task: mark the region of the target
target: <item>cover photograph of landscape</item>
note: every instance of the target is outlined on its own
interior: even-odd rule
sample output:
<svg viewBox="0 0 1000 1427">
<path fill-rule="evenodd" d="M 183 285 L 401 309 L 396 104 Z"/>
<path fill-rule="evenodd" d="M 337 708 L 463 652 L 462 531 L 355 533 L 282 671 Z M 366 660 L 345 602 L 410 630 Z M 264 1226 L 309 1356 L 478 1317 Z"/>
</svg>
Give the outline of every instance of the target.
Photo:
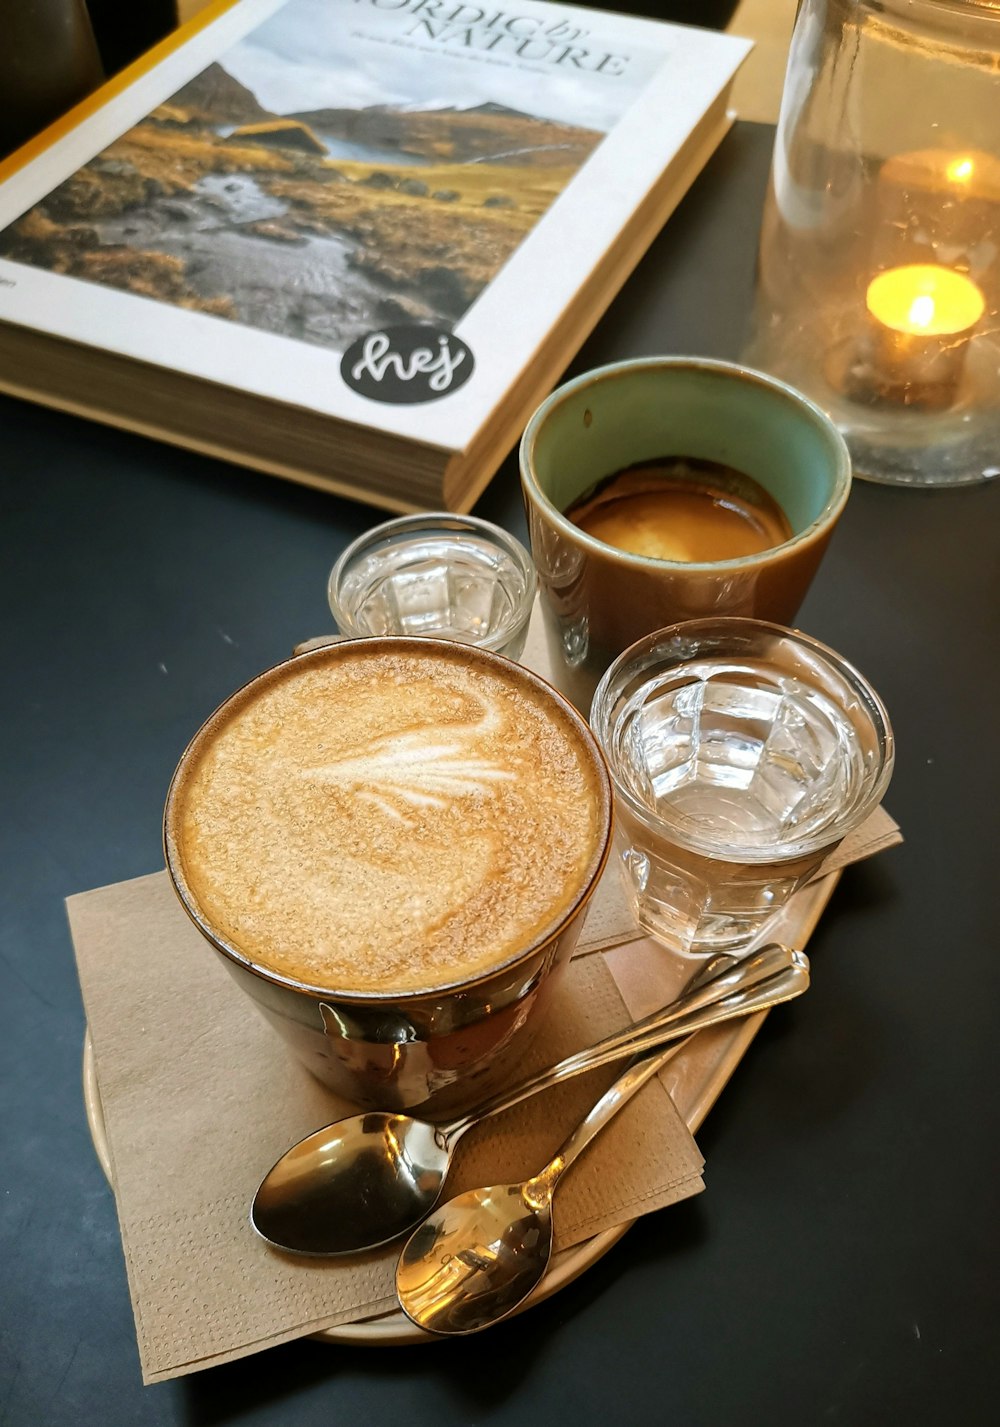
<svg viewBox="0 0 1000 1427">
<path fill-rule="evenodd" d="M 383 325 L 418 322 L 449 328 L 459 320 L 598 144 L 615 118 L 606 95 L 595 102 L 593 74 L 568 75 L 550 87 L 535 73 L 463 55 L 459 59 L 401 39 L 403 19 L 398 12 L 361 11 L 348 0 L 292 0 L 0 234 L 1 257 L 342 351 L 361 334 Z M 635 93 L 630 83 L 615 89 L 612 103 L 622 109 Z"/>
</svg>

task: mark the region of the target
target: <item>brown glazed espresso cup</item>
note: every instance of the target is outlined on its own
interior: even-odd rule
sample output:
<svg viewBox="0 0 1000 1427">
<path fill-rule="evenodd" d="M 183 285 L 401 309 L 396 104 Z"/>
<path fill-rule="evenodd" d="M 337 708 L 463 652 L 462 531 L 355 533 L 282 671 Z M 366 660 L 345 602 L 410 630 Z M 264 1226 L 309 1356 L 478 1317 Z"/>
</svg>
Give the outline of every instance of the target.
<svg viewBox="0 0 1000 1427">
<path fill-rule="evenodd" d="M 546 682 L 506 657 L 457 643 L 420 638 L 368 638 L 311 650 L 261 674 L 224 703 L 204 724 L 183 754 L 170 786 L 163 820 L 167 868 L 183 907 L 250 998 L 312 1072 L 341 1095 L 362 1106 L 445 1114 L 467 1107 L 508 1079 L 545 1015 L 560 974 L 570 958 L 611 845 L 612 793 L 604 758 L 584 718 Z"/>
<path fill-rule="evenodd" d="M 644 634 L 684 620 L 712 616 L 744 616 L 789 625 L 801 604 L 850 492 L 851 470 L 847 445 L 829 418 L 807 398 L 780 381 L 738 365 L 709 359 L 652 357 L 610 365 L 585 374 L 557 389 L 533 414 L 520 447 L 521 481 L 555 683 L 586 712 L 599 677 L 618 654 Z M 694 561 L 665 559 L 630 553 L 584 532 L 564 513 L 613 473 L 670 456 L 733 468 L 755 482 L 783 511 L 792 533 L 778 544 L 738 558 Z"/>
</svg>

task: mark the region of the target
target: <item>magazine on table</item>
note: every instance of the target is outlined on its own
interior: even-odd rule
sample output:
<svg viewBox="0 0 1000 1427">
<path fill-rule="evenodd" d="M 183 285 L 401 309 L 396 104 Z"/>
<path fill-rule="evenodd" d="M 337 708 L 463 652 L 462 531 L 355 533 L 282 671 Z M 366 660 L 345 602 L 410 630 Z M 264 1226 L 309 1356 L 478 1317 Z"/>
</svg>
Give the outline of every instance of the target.
<svg viewBox="0 0 1000 1427">
<path fill-rule="evenodd" d="M 750 44 L 730 36 L 536 0 L 475 4 L 440 0 L 219 0 L 0 167 L 0 389 L 394 509 L 470 507 L 729 126 L 725 97 Z"/>
</svg>

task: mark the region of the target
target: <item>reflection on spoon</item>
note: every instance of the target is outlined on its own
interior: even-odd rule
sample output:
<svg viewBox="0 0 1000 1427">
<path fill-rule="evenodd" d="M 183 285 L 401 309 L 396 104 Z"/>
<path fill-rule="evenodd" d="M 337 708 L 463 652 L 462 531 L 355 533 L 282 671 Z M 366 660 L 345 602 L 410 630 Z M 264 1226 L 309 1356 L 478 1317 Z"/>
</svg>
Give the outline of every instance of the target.
<svg viewBox="0 0 1000 1427">
<path fill-rule="evenodd" d="M 395 1274 L 399 1302 L 407 1316 L 420 1327 L 441 1336 L 473 1333 L 504 1319 L 526 1300 L 544 1276 L 552 1253 L 552 1200 L 561 1176 L 612 1118 L 661 1067 L 677 1047 L 650 1052 L 627 1069 L 605 1093 L 545 1168 L 524 1183 L 495 1186 L 465 1192 L 439 1208 L 414 1232 L 404 1247 Z M 757 998 L 757 1010 L 801 994 L 809 985 L 808 965 L 793 965 L 772 980 L 769 993 L 763 987 L 748 995 Z"/>
<path fill-rule="evenodd" d="M 298 1142 L 278 1160 L 260 1184 L 251 1207 L 251 1223 L 259 1234 L 276 1247 L 303 1254 L 330 1255 L 355 1252 L 381 1245 L 411 1230 L 432 1209 L 440 1195 L 458 1139 L 475 1124 L 577 1074 L 687 1036 L 698 1030 L 773 1004 L 773 999 L 753 999 L 758 988 L 764 994 L 791 967 L 807 972 L 808 962 L 803 954 L 773 943 L 738 963 L 729 958 L 664 1009 L 502 1092 L 471 1113 L 446 1124 L 433 1124 L 396 1112 L 366 1112 L 329 1125 Z"/>
</svg>

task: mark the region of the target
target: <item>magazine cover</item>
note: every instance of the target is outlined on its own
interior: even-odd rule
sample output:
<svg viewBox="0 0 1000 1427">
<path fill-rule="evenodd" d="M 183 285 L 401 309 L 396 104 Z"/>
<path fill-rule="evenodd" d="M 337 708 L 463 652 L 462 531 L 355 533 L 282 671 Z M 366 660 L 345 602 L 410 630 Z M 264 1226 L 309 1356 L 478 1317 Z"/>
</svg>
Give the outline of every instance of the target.
<svg viewBox="0 0 1000 1427">
<path fill-rule="evenodd" d="M 442 0 L 239 0 L 0 188 L 0 317 L 333 415 L 461 448 L 589 270 L 744 56 L 743 41 L 555 4 L 478 5 Z"/>
</svg>

